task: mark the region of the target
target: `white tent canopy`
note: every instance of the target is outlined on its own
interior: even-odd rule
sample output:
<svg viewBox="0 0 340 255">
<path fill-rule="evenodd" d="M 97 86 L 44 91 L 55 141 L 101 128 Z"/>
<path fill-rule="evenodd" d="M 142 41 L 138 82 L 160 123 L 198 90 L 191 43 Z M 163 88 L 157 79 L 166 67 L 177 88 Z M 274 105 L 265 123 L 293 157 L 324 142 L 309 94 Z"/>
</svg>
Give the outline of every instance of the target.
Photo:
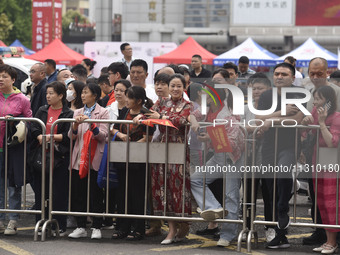
<svg viewBox="0 0 340 255">
<path fill-rule="evenodd" d="M 316 57 L 321 57 L 327 60 L 328 64 L 328 67 L 337 67 L 338 62 L 338 58 L 337 55 L 329 51 L 318 44 L 311 38 L 308 38 L 304 43 L 294 50 L 284 55 L 277 59 L 277 63 L 279 63 L 283 61 L 287 56 L 293 56 L 296 60 L 297 58 L 296 65 L 298 67 L 308 67 L 310 60 Z"/>
<path fill-rule="evenodd" d="M 232 62 L 237 65 L 238 61 L 241 56 L 247 56 L 250 61 L 249 66 L 275 66 L 278 56 L 272 53 L 265 49 L 255 42 L 252 38 L 249 38 L 243 42 L 243 43 L 232 49 L 220 55 L 214 59 L 213 64 L 217 66 L 223 66 L 224 63 L 228 62 Z"/>
</svg>

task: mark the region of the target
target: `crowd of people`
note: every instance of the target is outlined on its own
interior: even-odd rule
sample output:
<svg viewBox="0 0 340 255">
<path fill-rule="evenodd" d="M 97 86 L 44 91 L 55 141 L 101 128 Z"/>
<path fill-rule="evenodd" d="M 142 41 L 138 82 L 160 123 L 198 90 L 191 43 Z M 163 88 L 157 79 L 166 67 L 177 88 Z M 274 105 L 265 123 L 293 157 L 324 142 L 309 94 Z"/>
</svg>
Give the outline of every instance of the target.
<svg viewBox="0 0 340 255">
<path fill-rule="evenodd" d="M 121 45 L 123 59 L 102 69 L 97 79 L 92 72 L 96 62 L 88 59 L 70 69 L 57 70 L 55 61 L 51 59 L 33 65 L 30 70 L 30 78 L 33 84 L 25 95 L 12 85 L 16 79 L 16 71 L 8 65 L 0 64 L 0 99 L 1 117 L 36 117 L 46 125 L 46 141 L 49 146 L 52 132 L 54 141 L 54 165 L 53 178 L 53 208 L 58 211 L 68 211 L 68 195 L 71 191 L 71 211 L 86 212 L 103 213 L 107 202 L 110 213 L 144 215 L 144 197 L 148 197 L 148 213 L 152 215 L 191 216 L 193 204 L 197 204 L 200 216 L 210 223 L 206 228 L 196 232 L 200 235 L 219 235 L 217 245 L 227 247 L 237 236 L 239 231 L 236 223 L 223 223 L 220 228 L 214 220 L 223 218 L 238 221 L 241 203 L 240 192 L 243 175 L 239 170 L 246 160 L 247 164 L 292 167 L 297 161 L 311 166 L 317 164 L 315 131 L 306 130 L 299 132 L 292 128 L 281 127 L 277 129 L 271 125 L 280 125 L 283 120 L 287 124 L 320 125 L 319 147 L 338 147 L 340 132 L 340 89 L 338 81 L 339 71 L 334 72 L 328 81 L 327 62 L 324 58 L 315 58 L 310 61 L 307 78 L 303 79 L 295 67 L 295 59 L 290 57 L 274 67 L 273 74 L 257 73 L 249 68 L 249 59 L 245 56 L 240 57 L 238 66 L 230 62 L 211 72 L 203 67 L 201 55 L 192 55 L 191 70 L 185 65 L 168 65 L 155 72 L 154 84 L 146 84 L 148 65 L 143 59 L 133 59 L 132 48 L 127 42 Z M 106 190 L 98 187 L 97 180 L 105 145 L 113 136 L 116 141 L 175 143 L 190 144 L 185 152 L 186 164 L 150 164 L 148 177 L 145 163 L 128 163 L 128 177 L 126 163 L 109 164 L 117 173 L 117 186 L 109 188 L 109 201 L 106 201 Z M 287 230 L 290 223 L 289 208 L 293 183 L 292 172 L 278 172 L 274 193 L 274 174 L 256 175 L 255 192 L 261 186 L 264 204 L 265 221 L 277 221 L 277 226 L 266 225 L 267 248 L 288 248 Z M 6 123 L 1 120 L 0 133 L 0 208 L 4 208 L 6 175 L 7 181 L 9 209 L 21 210 L 21 188 L 24 184 L 24 161 L 24 143 L 5 146 Z M 317 201 L 315 201 L 315 176 L 311 174 L 309 180 L 310 195 L 313 203 L 317 202 L 318 216 L 313 222 L 334 225 L 336 222 L 336 204 L 337 194 L 336 175 L 324 173 L 323 179 L 317 181 Z M 162 221 L 150 220 L 148 230 L 144 219 L 117 218 L 112 239 L 142 240 L 145 236 L 161 235 Z M 257 139 L 255 150 L 240 125 L 224 124 L 231 152 L 217 152 L 206 126 L 200 126 L 199 122 L 213 123 L 216 119 L 237 122 L 256 120 L 257 126 L 247 124 L 245 128 L 251 139 L 255 130 Z M 311 236 L 304 239 L 304 244 L 322 245 L 313 250 L 323 253 L 333 253 L 337 250 L 336 235 L 339 230 L 318 228 Z M 304 105 L 311 114 L 306 116 L 295 104 L 282 105 L 282 88 L 304 87 L 312 93 L 311 99 Z M 35 209 L 41 210 L 42 174 L 43 169 L 38 169 L 27 159 L 27 179 L 35 194 Z M 34 158 L 42 149 L 43 142 L 42 127 L 37 123 L 33 122 L 28 125 L 27 152 Z M 184 240 L 190 230 L 190 223 L 168 220 L 169 232 L 161 244 L 166 245 Z M 238 87 L 244 93 L 245 115 L 233 114 L 234 99 L 230 90 L 220 88 L 218 84 L 230 84 Z M 0 213 L 0 234 L 16 235 L 19 213 L 9 213 L 9 224 L 5 225 L 5 213 Z M 102 239 L 101 228 L 107 224 L 112 225 L 112 220 L 92 216 L 91 239 Z M 76 229 L 67 236 L 74 238 L 87 237 L 87 216 L 76 216 Z M 217 172 L 209 175 L 196 171 L 197 166 L 233 166 L 238 172 Z M 90 172 L 83 174 L 84 138 L 87 133 L 91 134 L 91 153 L 85 157 L 89 161 Z M 145 119 L 169 120 L 177 128 L 166 128 L 162 124 L 148 129 L 140 121 Z M 104 123 L 83 123 L 87 120 L 132 120 L 134 125 L 116 124 L 109 126 Z M 56 215 L 61 235 L 65 235 L 67 230 L 67 216 Z M 202 93 L 215 94 L 221 100 L 217 101 L 212 97 L 206 97 L 207 115 L 202 114 Z M 74 122 L 60 122 L 55 129 L 51 130 L 53 123 L 60 118 L 74 118 Z M 298 92 L 285 95 L 288 99 L 300 99 L 305 96 Z M 150 180 L 149 191 L 144 190 L 146 177 Z M 273 112 L 264 116 L 258 113 L 273 108 Z M 249 178 L 247 200 L 251 198 Z M 70 174 L 72 178 L 71 187 L 67 184 Z M 249 143 L 247 156 L 245 152 L 245 143 Z M 272 86 L 277 88 L 277 94 L 273 94 Z M 275 199 L 275 214 L 273 215 L 273 199 Z M 7 176 L 4 162 L 7 156 Z M 41 215 L 37 215 L 36 222 L 40 220 Z M 70 152 L 70 142 L 74 145 Z M 46 153 L 52 149 L 47 146 Z M 254 152 L 255 162 L 251 159 Z"/>
</svg>

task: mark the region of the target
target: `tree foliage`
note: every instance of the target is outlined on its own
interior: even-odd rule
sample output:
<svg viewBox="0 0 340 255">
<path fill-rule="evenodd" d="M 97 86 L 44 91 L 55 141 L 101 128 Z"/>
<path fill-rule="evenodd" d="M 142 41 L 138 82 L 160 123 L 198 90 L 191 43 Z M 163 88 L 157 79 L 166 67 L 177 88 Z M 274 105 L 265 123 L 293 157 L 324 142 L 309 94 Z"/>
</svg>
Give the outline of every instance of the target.
<svg viewBox="0 0 340 255">
<path fill-rule="evenodd" d="M 1 13 L 0 18 L 0 40 L 4 41 L 8 38 L 9 34 L 13 27 L 13 25 L 11 21 L 10 21 L 5 13 Z"/>
<path fill-rule="evenodd" d="M 88 23 L 88 22 L 87 18 L 77 11 L 70 9 L 69 9 L 62 18 L 62 30 L 64 35 L 68 35 L 70 31 L 70 25 L 76 23 Z"/>
<path fill-rule="evenodd" d="M 3 40 L 7 45 L 11 44 L 14 40 L 18 39 L 27 47 L 31 48 L 32 38 L 32 0 L 0 0 L 0 13 L 6 15 L 13 26 L 8 32 Z M 0 30 L 2 33 L 2 27 Z"/>
</svg>

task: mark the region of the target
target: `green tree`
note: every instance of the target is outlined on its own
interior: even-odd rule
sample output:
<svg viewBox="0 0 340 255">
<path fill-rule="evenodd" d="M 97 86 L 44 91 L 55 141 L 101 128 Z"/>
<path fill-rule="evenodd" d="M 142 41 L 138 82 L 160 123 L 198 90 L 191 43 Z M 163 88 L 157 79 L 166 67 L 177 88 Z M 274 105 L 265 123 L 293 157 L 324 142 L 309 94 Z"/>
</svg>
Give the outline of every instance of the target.
<svg viewBox="0 0 340 255">
<path fill-rule="evenodd" d="M 81 14 L 77 11 L 69 9 L 62 18 L 62 31 L 64 35 L 68 35 L 70 31 L 70 27 L 71 23 L 76 23 L 74 22 L 83 23 L 87 23 L 88 21 L 86 17 Z"/>
<path fill-rule="evenodd" d="M 26 47 L 31 47 L 32 39 L 32 0 L 0 0 L 0 13 L 6 14 L 9 20 L 13 25 L 12 29 L 6 38 L 3 39 L 6 44 L 11 44 L 15 39 L 19 39 Z"/>
<path fill-rule="evenodd" d="M 13 25 L 11 21 L 10 21 L 5 13 L 1 13 L 0 18 L 0 40 L 4 41 L 8 38 L 10 31 L 11 29 L 12 31 Z"/>
</svg>

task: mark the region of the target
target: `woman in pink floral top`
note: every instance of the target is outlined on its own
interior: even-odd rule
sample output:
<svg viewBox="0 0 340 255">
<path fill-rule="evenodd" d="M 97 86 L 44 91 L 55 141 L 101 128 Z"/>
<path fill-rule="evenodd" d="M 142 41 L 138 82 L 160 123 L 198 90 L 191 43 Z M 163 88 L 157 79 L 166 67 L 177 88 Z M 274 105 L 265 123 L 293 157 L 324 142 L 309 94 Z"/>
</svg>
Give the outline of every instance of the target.
<svg viewBox="0 0 340 255">
<path fill-rule="evenodd" d="M 302 122 L 303 125 L 311 124 L 314 125 L 320 125 L 319 147 L 337 148 L 340 138 L 340 113 L 336 111 L 337 107 L 336 96 L 335 92 L 331 86 L 323 86 L 314 91 L 314 107 L 311 115 L 304 118 Z M 320 211 L 322 223 L 328 225 L 335 225 L 337 214 L 336 208 L 337 192 L 340 192 L 337 188 L 337 173 L 331 168 L 336 166 L 329 164 L 330 169 L 319 169 L 316 166 L 317 162 L 316 155 L 316 145 L 314 146 L 313 163 L 314 167 L 319 171 L 317 178 L 318 179 L 317 186 L 317 205 Z M 321 246 L 313 249 L 313 251 L 331 254 L 337 250 L 338 246 L 336 240 L 339 229 L 325 229 L 328 241 Z M 315 181 L 316 176 L 314 170 L 313 175 L 314 188 L 316 192 Z M 338 211 L 338 217 L 340 217 L 340 213 Z"/>
<path fill-rule="evenodd" d="M 185 80 L 183 76 L 179 74 L 175 74 L 170 78 L 169 89 L 171 98 L 163 98 L 157 101 L 152 108 L 153 112 L 149 118 L 169 119 L 178 129 L 172 128 L 168 128 L 168 142 L 173 143 L 188 143 L 188 136 L 189 126 L 186 125 L 190 118 L 191 103 L 183 99 L 183 93 L 185 84 Z M 183 182 L 185 181 L 184 208 L 184 215 L 187 216 L 191 214 L 191 197 L 190 184 L 189 161 L 189 151 L 187 147 L 186 154 L 186 164 L 184 168 L 179 164 L 169 164 L 166 175 L 167 188 L 166 191 L 166 215 L 171 216 L 182 216 L 183 194 Z M 154 164 L 151 166 L 152 172 L 152 190 L 154 214 L 163 216 L 165 199 L 164 181 L 165 171 L 165 164 Z M 181 223 L 178 230 L 175 221 L 168 221 L 169 225 L 169 232 L 166 238 L 160 244 L 169 244 L 174 242 L 183 240 L 188 233 L 190 226 L 186 223 Z M 161 137 L 161 143 L 166 141 L 166 126 L 159 126 Z M 185 180 L 184 179 L 185 172 Z"/>
</svg>

